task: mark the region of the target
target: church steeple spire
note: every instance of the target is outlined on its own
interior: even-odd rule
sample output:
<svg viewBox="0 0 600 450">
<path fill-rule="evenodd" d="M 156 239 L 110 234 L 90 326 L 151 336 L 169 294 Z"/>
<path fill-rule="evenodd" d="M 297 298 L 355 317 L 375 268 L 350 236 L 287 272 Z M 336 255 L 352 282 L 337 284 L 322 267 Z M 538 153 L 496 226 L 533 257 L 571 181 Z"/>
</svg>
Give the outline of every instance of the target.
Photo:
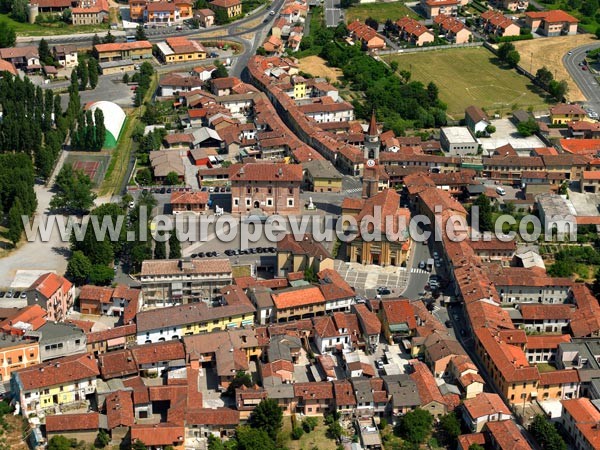
<svg viewBox="0 0 600 450">
<path fill-rule="evenodd" d="M 367 134 L 370 136 L 378 136 L 379 134 L 377 126 L 375 110 L 373 109 Z"/>
</svg>

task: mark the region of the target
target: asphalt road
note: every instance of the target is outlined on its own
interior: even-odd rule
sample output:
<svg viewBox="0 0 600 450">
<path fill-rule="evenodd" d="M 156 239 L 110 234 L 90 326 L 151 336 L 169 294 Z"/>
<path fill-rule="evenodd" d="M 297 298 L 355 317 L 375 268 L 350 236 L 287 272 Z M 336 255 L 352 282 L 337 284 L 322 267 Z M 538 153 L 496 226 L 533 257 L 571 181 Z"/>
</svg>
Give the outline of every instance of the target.
<svg viewBox="0 0 600 450">
<path fill-rule="evenodd" d="M 325 9 L 326 27 L 336 27 L 340 22 L 343 18 L 343 12 L 341 8 L 340 10 L 340 5 L 339 0 L 325 0 Z"/>
<path fill-rule="evenodd" d="M 585 57 L 586 51 L 592 50 L 600 47 L 600 45 L 596 43 L 575 48 L 565 55 L 563 57 L 563 63 L 571 76 L 583 93 L 587 100 L 588 105 L 595 111 L 600 113 L 600 89 L 594 75 L 588 70 L 584 70 L 578 65 Z"/>
</svg>

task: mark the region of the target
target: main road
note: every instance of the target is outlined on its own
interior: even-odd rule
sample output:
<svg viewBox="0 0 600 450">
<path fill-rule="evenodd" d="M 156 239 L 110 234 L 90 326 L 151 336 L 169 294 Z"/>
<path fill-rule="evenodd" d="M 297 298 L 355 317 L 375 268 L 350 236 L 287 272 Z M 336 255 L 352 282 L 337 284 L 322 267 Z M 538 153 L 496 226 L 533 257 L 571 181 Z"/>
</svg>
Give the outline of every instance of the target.
<svg viewBox="0 0 600 450">
<path fill-rule="evenodd" d="M 589 106 L 595 111 L 600 113 L 600 88 L 595 76 L 588 70 L 583 70 L 579 63 L 584 60 L 587 52 L 600 47 L 600 44 L 594 43 L 575 48 L 563 56 L 562 62 L 572 78 L 576 83 L 586 98 Z"/>
</svg>

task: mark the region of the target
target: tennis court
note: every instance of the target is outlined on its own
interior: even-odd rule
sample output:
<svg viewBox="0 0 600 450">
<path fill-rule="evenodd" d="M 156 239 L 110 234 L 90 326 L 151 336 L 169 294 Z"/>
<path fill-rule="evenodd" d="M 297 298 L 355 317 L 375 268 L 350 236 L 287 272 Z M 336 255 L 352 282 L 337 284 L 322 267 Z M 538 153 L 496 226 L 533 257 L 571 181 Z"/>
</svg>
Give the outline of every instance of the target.
<svg viewBox="0 0 600 450">
<path fill-rule="evenodd" d="M 65 164 L 71 164 L 75 170 L 80 170 L 92 180 L 94 187 L 98 187 L 103 179 L 110 159 L 110 154 L 97 154 L 91 155 L 88 153 L 71 152 L 66 159 Z"/>
</svg>

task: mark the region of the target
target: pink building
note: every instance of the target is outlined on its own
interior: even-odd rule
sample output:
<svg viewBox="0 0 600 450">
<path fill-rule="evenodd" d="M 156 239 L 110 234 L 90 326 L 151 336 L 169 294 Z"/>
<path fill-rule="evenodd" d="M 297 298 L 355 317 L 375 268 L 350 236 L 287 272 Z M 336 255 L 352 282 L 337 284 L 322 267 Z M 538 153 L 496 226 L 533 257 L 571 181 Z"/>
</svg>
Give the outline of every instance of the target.
<svg viewBox="0 0 600 450">
<path fill-rule="evenodd" d="M 73 284 L 63 277 L 54 273 L 47 273 L 39 277 L 25 292 L 28 305 L 39 305 L 47 311 L 46 319 L 49 321 L 63 321 L 69 311 L 73 306 L 75 297 L 75 288 Z"/>
</svg>

